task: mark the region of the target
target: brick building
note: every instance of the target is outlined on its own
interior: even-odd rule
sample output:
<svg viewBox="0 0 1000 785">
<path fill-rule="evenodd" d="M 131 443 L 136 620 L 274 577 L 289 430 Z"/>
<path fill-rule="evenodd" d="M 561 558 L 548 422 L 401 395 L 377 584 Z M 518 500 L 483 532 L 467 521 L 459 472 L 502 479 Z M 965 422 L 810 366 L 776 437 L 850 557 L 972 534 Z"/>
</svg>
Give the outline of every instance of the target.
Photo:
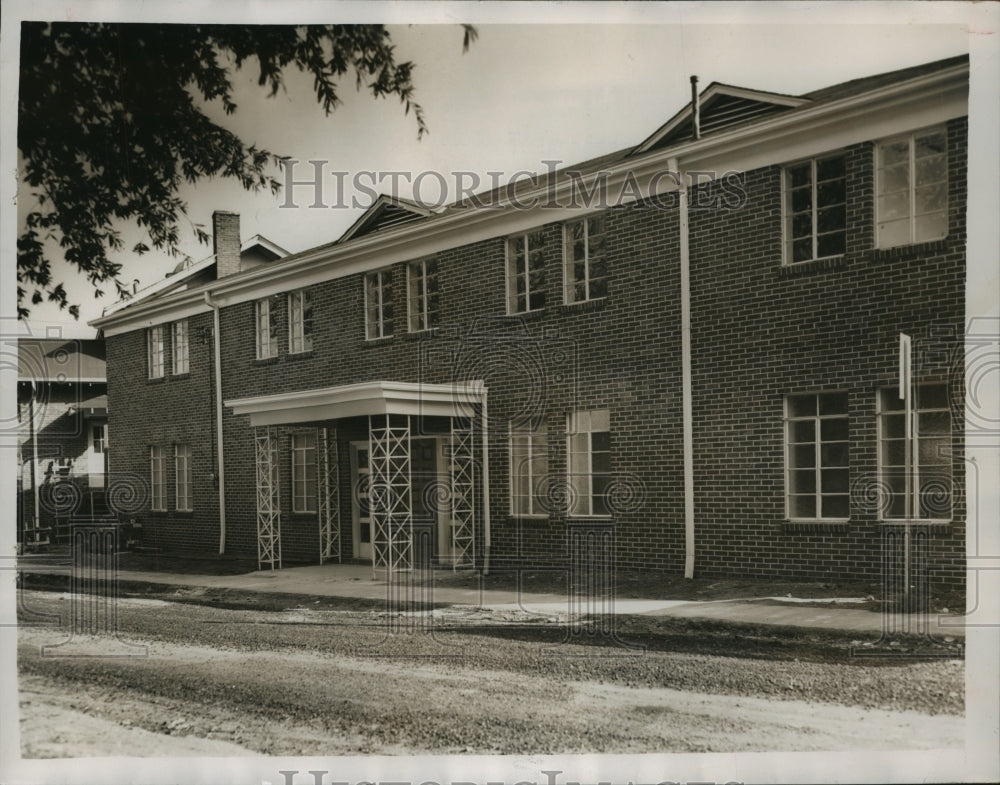
<svg viewBox="0 0 1000 785">
<path fill-rule="evenodd" d="M 565 564 L 576 542 L 600 543 L 618 566 L 691 574 L 878 580 L 887 543 L 909 526 L 934 587 L 960 588 L 964 581 L 963 373 L 958 356 L 964 316 L 968 59 L 956 58 L 791 96 L 713 83 L 638 146 L 435 210 L 384 195 L 336 242 L 249 268 L 223 263 L 192 284 L 130 303 L 95 321 L 107 338 L 113 467 L 150 478 L 142 514 L 145 545 L 177 551 L 255 557 L 264 565 L 359 559 L 396 568 L 425 562 L 493 568 Z M 239 257 L 235 215 L 216 214 L 217 257 Z M 911 341 L 912 382 L 899 397 L 901 333 Z"/>
</svg>

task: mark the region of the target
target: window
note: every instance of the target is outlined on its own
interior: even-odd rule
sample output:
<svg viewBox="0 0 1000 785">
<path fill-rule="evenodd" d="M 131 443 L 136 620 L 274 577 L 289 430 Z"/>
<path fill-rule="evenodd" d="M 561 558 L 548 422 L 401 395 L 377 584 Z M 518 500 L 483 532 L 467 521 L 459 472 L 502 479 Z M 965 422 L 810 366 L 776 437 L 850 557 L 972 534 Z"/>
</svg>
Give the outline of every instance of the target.
<svg viewBox="0 0 1000 785">
<path fill-rule="evenodd" d="M 306 290 L 299 290 L 288 295 L 289 329 L 289 352 L 293 354 L 312 351 L 312 313 L 311 294 Z"/>
<path fill-rule="evenodd" d="M 364 279 L 366 339 L 371 340 L 393 336 L 393 326 L 392 277 L 391 270 L 382 270 L 366 274 Z"/>
<path fill-rule="evenodd" d="M 439 311 L 439 293 L 437 276 L 438 272 L 436 259 L 413 262 L 408 265 L 408 300 L 409 330 L 413 332 L 427 330 L 437 326 Z"/>
<path fill-rule="evenodd" d="M 507 243 L 507 256 L 508 314 L 520 313 L 545 308 L 545 294 L 546 278 L 544 256 L 544 234 L 541 230 L 508 238 Z"/>
<path fill-rule="evenodd" d="M 309 513 L 316 512 L 317 489 L 316 470 L 316 437 L 314 433 L 305 433 L 301 434 L 293 434 L 291 438 L 292 466 L 292 508 L 294 513 Z"/>
<path fill-rule="evenodd" d="M 192 478 L 191 455 L 190 446 L 185 444 L 176 444 L 175 449 L 176 502 L 176 510 L 181 511 L 192 511 L 192 506 L 191 496 Z"/>
<path fill-rule="evenodd" d="M 272 297 L 256 301 L 255 305 L 256 323 L 255 327 L 256 341 L 256 359 L 263 359 L 278 356 L 277 307 L 278 297 Z"/>
<path fill-rule="evenodd" d="M 582 302 L 605 297 L 607 293 L 607 268 L 604 237 L 605 227 L 603 218 L 591 217 L 567 224 L 564 229 L 565 277 L 565 303 Z"/>
<path fill-rule="evenodd" d="M 847 393 L 837 392 L 787 396 L 785 406 L 786 476 L 786 514 L 789 519 L 849 519 L 849 458 Z"/>
<path fill-rule="evenodd" d="M 149 328 L 147 333 L 148 337 L 148 366 L 149 378 L 162 378 L 165 373 L 165 359 L 164 330 L 163 325 Z"/>
<path fill-rule="evenodd" d="M 844 155 L 837 155 L 789 165 L 785 169 L 785 215 L 786 263 L 793 263 L 844 254 L 846 246 L 846 169 Z"/>
<path fill-rule="evenodd" d="M 107 447 L 107 439 L 106 424 L 92 425 L 92 436 L 93 452 L 97 454 L 101 454 L 105 452 Z"/>
<path fill-rule="evenodd" d="M 877 147 L 877 245 L 882 248 L 892 247 L 944 238 L 948 230 L 947 197 L 948 184 L 946 132 L 942 127 L 879 143 Z"/>
<path fill-rule="evenodd" d="M 152 445 L 150 449 L 151 478 L 150 489 L 151 509 L 155 511 L 166 511 L 165 497 L 166 477 L 166 470 L 164 450 L 162 446 Z"/>
<path fill-rule="evenodd" d="M 173 323 L 172 328 L 172 373 L 175 375 L 189 373 L 189 351 L 188 328 L 188 321 L 185 319 Z"/>
<path fill-rule="evenodd" d="M 536 430 L 529 427 L 516 428 L 512 425 L 510 430 L 511 490 L 510 511 L 512 515 L 523 516 L 547 515 L 547 509 L 545 500 L 548 481 L 548 442 L 546 426 L 544 422 Z"/>
<path fill-rule="evenodd" d="M 897 388 L 881 390 L 879 394 L 879 486 L 882 497 L 880 507 L 884 520 L 909 518 L 915 520 L 947 520 L 951 518 L 952 494 L 951 459 L 951 420 L 947 387 L 943 385 L 923 385 L 915 388 L 912 466 L 907 473 L 904 402 L 899 399 Z M 907 489 L 911 500 L 907 506 Z"/>
<path fill-rule="evenodd" d="M 577 411 L 570 415 L 568 426 L 568 458 L 570 494 L 569 503 L 569 515 L 609 515 L 606 492 L 611 482 L 610 422 L 608 410 Z"/>
</svg>

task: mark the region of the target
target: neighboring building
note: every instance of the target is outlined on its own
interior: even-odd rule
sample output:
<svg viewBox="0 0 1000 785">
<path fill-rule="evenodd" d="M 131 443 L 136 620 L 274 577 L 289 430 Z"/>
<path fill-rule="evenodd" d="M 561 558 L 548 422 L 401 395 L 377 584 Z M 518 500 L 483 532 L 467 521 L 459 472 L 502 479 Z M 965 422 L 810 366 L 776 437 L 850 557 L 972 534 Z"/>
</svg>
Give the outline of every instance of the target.
<svg viewBox="0 0 1000 785">
<path fill-rule="evenodd" d="M 107 335 L 113 469 L 145 473 L 150 483 L 143 530 L 144 544 L 179 551 L 256 557 L 266 566 L 352 558 L 400 568 L 428 558 L 444 565 L 565 567 L 578 544 L 601 544 L 617 566 L 699 574 L 878 580 L 886 533 L 913 522 L 935 590 L 964 586 L 963 378 L 954 365 L 964 326 L 968 60 L 957 58 L 847 83 L 796 97 L 713 83 L 656 133 L 634 148 L 436 211 L 384 196 L 338 241 L 248 270 L 219 264 L 217 278 L 124 307 L 94 322 Z M 915 436 L 907 439 L 898 388 L 900 333 L 914 340 Z M 237 255 L 231 215 L 215 227 L 219 254 Z M 632 206 L 581 205 L 604 188 L 612 205 L 637 200 Z M 679 195 L 677 181 L 697 183 Z"/>
<path fill-rule="evenodd" d="M 68 540 L 68 519 L 73 515 L 103 516 L 108 513 L 105 498 L 108 448 L 105 352 L 103 340 L 19 338 L 18 343 L 18 543 L 27 548 Z"/>
</svg>

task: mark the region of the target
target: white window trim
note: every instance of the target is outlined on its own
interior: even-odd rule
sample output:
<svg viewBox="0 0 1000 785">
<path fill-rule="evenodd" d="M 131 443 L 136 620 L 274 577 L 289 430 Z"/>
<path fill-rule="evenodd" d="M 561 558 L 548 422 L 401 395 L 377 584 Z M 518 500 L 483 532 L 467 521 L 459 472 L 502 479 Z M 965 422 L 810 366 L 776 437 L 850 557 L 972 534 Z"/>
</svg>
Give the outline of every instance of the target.
<svg viewBox="0 0 1000 785">
<path fill-rule="evenodd" d="M 940 124 L 880 139 L 874 143 L 874 245 L 876 249 L 890 249 L 941 241 L 948 238 L 949 234 L 950 201 L 947 194 L 951 183 L 951 174 L 948 164 L 948 137 L 946 124 Z M 915 141 L 917 137 L 934 134 L 941 133 L 945 136 L 945 208 L 946 231 L 941 237 L 925 240 L 916 240 L 916 211 L 915 193 L 916 183 L 915 160 Z M 881 189 L 880 175 L 882 154 L 881 146 L 901 141 L 908 141 L 908 155 L 909 191 L 908 195 L 909 213 L 908 217 L 909 229 L 909 239 L 894 245 L 883 245 L 879 236 L 880 215 L 878 206 Z"/>
<path fill-rule="evenodd" d="M 311 435 L 307 433 L 293 433 L 290 439 L 291 469 L 290 476 L 291 482 L 292 514 L 316 514 L 318 510 L 318 495 L 319 491 L 318 478 L 318 441 L 313 434 L 312 447 L 295 447 L 296 441 L 300 438 L 304 439 Z M 297 475 L 296 453 L 303 453 L 302 470 L 307 472 L 308 466 L 304 455 L 311 449 L 314 454 L 313 468 L 317 475 L 314 479 L 316 484 L 316 495 L 312 500 L 312 508 L 308 507 L 310 501 L 307 494 L 302 497 L 307 508 L 300 508 L 296 507 L 299 498 L 296 494 L 296 481 L 301 480 L 304 485 L 308 485 L 308 476 L 300 478 Z"/>
<path fill-rule="evenodd" d="M 595 297 L 590 297 L 590 286 L 591 260 L 589 244 L 590 235 L 589 228 L 589 221 L 595 218 L 599 219 L 603 217 L 600 213 L 595 213 L 583 217 L 567 221 L 562 224 L 563 288 L 563 304 L 568 305 L 574 305 L 589 302 L 595 302 L 603 299 L 607 296 Z M 585 278 L 587 297 L 580 300 L 572 299 L 574 288 L 572 277 L 570 252 L 568 244 L 568 230 L 570 226 L 577 223 L 584 223 L 585 270 L 587 274 Z"/>
<path fill-rule="evenodd" d="M 272 298 L 268 297 L 256 300 L 254 304 L 255 318 L 255 336 L 256 352 L 255 356 L 257 360 L 269 359 L 278 355 L 278 349 L 277 340 L 271 342 L 271 334 L 275 317 L 271 307 Z"/>
<path fill-rule="evenodd" d="M 877 474 L 880 488 L 884 486 L 885 471 L 883 450 L 884 414 L 882 407 L 882 390 L 891 388 L 879 388 L 876 392 L 876 402 Z M 920 518 L 912 516 L 908 521 L 921 524 L 938 525 L 950 525 L 954 519 L 955 496 L 954 491 L 954 468 L 953 464 L 948 467 L 952 493 L 950 508 L 953 514 L 945 518 Z M 905 525 L 908 520 L 904 517 L 886 517 L 880 499 L 879 514 L 879 523 L 887 526 L 900 525 Z M 919 465 L 914 468 L 914 481 L 911 488 L 916 503 L 915 508 L 919 510 Z M 947 411 L 951 422 L 951 411 L 949 407 L 944 407 L 932 409 L 919 409 L 914 407 L 912 411 L 915 418 L 922 411 Z M 916 387 L 939 386 L 946 386 L 946 382 L 915 385 Z M 952 434 L 949 436 L 953 437 L 954 423 L 951 423 Z M 916 454 L 920 455 L 917 449 Z"/>
<path fill-rule="evenodd" d="M 785 519 L 792 523 L 829 523 L 833 524 L 846 523 L 851 520 L 850 515 L 846 517 L 820 517 L 822 494 L 819 473 L 822 469 L 821 456 L 821 441 L 817 434 L 815 440 L 815 464 L 814 468 L 817 473 L 817 489 L 815 493 L 817 509 L 817 517 L 796 517 L 791 515 L 791 485 L 790 422 L 810 420 L 816 421 L 824 419 L 844 419 L 848 421 L 848 429 L 850 429 L 849 401 L 848 412 L 842 415 L 819 415 L 817 410 L 817 415 L 807 418 L 800 417 L 792 418 L 789 412 L 789 397 L 796 396 L 834 394 L 850 394 L 845 390 L 820 391 L 792 393 L 785 396 L 783 403 L 784 490 Z M 848 488 L 850 488 L 850 455 L 848 461 Z M 850 430 L 848 430 L 848 453 L 850 453 Z M 850 490 L 846 493 L 850 510 Z"/>
<path fill-rule="evenodd" d="M 165 337 L 163 325 L 157 325 L 147 329 L 147 356 L 148 378 L 153 379 L 165 378 L 166 374 L 166 354 Z M 154 336 L 158 336 L 158 351 L 154 351 Z M 158 366 L 154 363 L 154 358 L 158 358 L 159 361 Z"/>
<path fill-rule="evenodd" d="M 191 449 L 189 444 L 174 444 L 175 458 L 175 507 L 178 512 L 193 512 L 193 507 L 192 495 L 193 475 L 191 464 Z M 182 476 L 184 480 L 185 494 L 183 504 L 181 494 Z M 181 455 L 181 447 L 187 451 L 185 455 Z M 181 467 L 182 459 L 185 467 L 182 474 Z"/>
<path fill-rule="evenodd" d="M 544 311 L 546 306 L 532 309 L 530 305 L 532 291 L 530 287 L 530 256 L 529 235 L 542 232 L 543 227 L 539 226 L 522 232 L 507 236 L 504 241 L 505 257 L 505 284 L 507 315 L 519 315 Z M 524 311 L 517 310 L 516 275 L 516 270 L 512 269 L 513 265 L 510 250 L 511 241 L 519 238 L 523 240 L 525 251 L 525 301 L 526 307 Z"/>
<path fill-rule="evenodd" d="M 548 432 L 547 423 L 543 421 L 538 431 L 520 430 L 515 430 L 512 423 L 508 422 L 508 464 L 510 468 L 509 473 L 509 516 L 526 519 L 546 519 L 550 517 L 549 512 L 542 512 L 520 513 L 515 510 L 515 501 L 517 488 L 514 461 L 514 438 L 528 436 L 528 466 L 531 467 L 534 457 L 535 437 L 544 437 L 546 441 L 546 458 L 550 457 L 548 451 Z M 530 506 L 533 510 L 535 506 L 534 493 L 534 484 L 536 480 L 533 472 L 529 467 L 529 478 L 530 484 L 528 496 Z"/>
<path fill-rule="evenodd" d="M 566 473 L 570 488 L 574 487 L 571 479 L 575 476 L 585 476 L 589 477 L 590 492 L 587 498 L 587 506 L 590 511 L 585 513 L 573 512 L 571 504 L 566 511 L 567 517 L 574 519 L 590 519 L 607 520 L 614 517 L 613 511 L 609 509 L 608 513 L 593 513 L 594 494 L 593 481 L 594 474 L 593 467 L 593 434 L 606 432 L 592 430 L 582 431 L 574 430 L 576 414 L 583 412 L 604 411 L 598 410 L 584 409 L 568 413 L 567 422 L 566 445 Z M 586 460 L 587 465 L 585 473 L 572 473 L 572 436 L 586 434 L 587 438 Z M 609 428 L 607 432 L 610 436 L 610 422 L 611 412 L 607 409 L 609 418 Z"/>
<path fill-rule="evenodd" d="M 386 284 L 385 275 L 391 276 L 391 267 L 365 273 L 363 277 L 365 325 L 365 340 L 372 341 L 393 337 L 393 331 L 386 332 L 386 322 L 384 310 L 385 303 L 384 290 Z M 369 294 L 370 290 L 377 298 L 375 309 L 377 315 L 376 322 L 372 325 L 370 313 Z M 371 281 L 374 281 L 374 286 L 370 287 Z M 388 283 L 391 288 L 391 278 Z"/>
<path fill-rule="evenodd" d="M 312 351 L 313 347 L 311 333 L 307 336 L 305 332 L 305 299 L 308 293 L 306 289 L 300 289 L 287 294 L 288 322 L 288 354 L 304 354 Z M 296 320 L 296 308 L 292 303 L 298 300 L 298 317 Z M 297 338 L 302 348 L 295 349 Z"/>
<path fill-rule="evenodd" d="M 430 324 L 430 314 L 429 305 L 430 297 L 427 285 L 427 266 L 433 259 L 421 259 L 407 263 L 406 268 L 407 279 L 406 283 L 407 317 L 408 332 L 412 333 L 432 331 L 436 327 Z M 412 288 L 414 284 L 413 276 L 415 267 L 420 267 L 420 275 L 424 281 L 424 287 L 423 306 L 419 315 L 424 325 L 423 327 L 414 327 L 416 315 L 413 311 L 415 304 L 419 304 L 419 298 L 414 296 Z"/>
<path fill-rule="evenodd" d="M 841 257 L 846 254 L 834 254 L 821 257 L 816 255 L 818 250 L 817 229 L 818 214 L 817 199 L 816 164 L 818 160 L 841 156 L 845 158 L 845 190 L 847 181 L 846 162 L 846 150 L 838 149 L 800 159 L 783 164 L 781 170 L 781 214 L 782 236 L 782 266 L 794 267 L 816 261 Z M 790 225 L 791 223 L 789 174 L 787 169 L 807 163 L 811 163 L 812 215 L 812 225 L 811 236 L 813 248 L 813 256 L 809 259 L 792 262 Z M 847 223 L 845 218 L 845 247 Z M 848 203 L 845 192 L 845 210 Z"/>
<path fill-rule="evenodd" d="M 162 446 L 156 445 L 150 445 L 150 510 L 156 512 L 166 512 L 166 473 L 165 456 Z M 161 506 L 157 506 L 158 500 Z"/>
<path fill-rule="evenodd" d="M 172 323 L 171 335 L 172 341 L 172 376 L 190 373 L 189 326 L 187 318 Z"/>
</svg>

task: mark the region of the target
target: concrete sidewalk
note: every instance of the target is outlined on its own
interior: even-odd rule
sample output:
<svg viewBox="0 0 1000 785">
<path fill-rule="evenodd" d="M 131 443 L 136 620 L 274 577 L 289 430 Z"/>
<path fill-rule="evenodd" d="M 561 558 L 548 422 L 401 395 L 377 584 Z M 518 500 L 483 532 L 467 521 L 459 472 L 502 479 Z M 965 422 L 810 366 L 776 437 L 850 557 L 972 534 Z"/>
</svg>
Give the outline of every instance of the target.
<svg viewBox="0 0 1000 785">
<path fill-rule="evenodd" d="M 613 613 L 623 616 L 631 615 L 708 620 L 855 634 L 869 639 L 886 634 L 924 634 L 937 640 L 965 638 L 964 618 L 959 614 L 893 614 L 852 607 L 860 602 L 855 598 L 802 599 L 765 597 L 699 601 L 692 600 L 616 598 L 610 601 L 571 604 L 567 595 L 509 589 L 473 588 L 451 585 L 451 572 L 421 573 L 421 580 L 393 587 L 393 593 L 433 608 L 476 609 L 563 618 L 581 614 Z M 118 571 L 118 580 L 123 583 L 227 590 L 252 593 L 303 595 L 380 601 L 388 598 L 390 589 L 384 572 L 373 578 L 371 565 L 354 564 L 328 564 L 260 571 L 237 575 L 193 575 L 154 571 Z M 69 574 L 69 566 L 36 564 L 21 559 L 17 568 L 27 573 Z"/>
</svg>

